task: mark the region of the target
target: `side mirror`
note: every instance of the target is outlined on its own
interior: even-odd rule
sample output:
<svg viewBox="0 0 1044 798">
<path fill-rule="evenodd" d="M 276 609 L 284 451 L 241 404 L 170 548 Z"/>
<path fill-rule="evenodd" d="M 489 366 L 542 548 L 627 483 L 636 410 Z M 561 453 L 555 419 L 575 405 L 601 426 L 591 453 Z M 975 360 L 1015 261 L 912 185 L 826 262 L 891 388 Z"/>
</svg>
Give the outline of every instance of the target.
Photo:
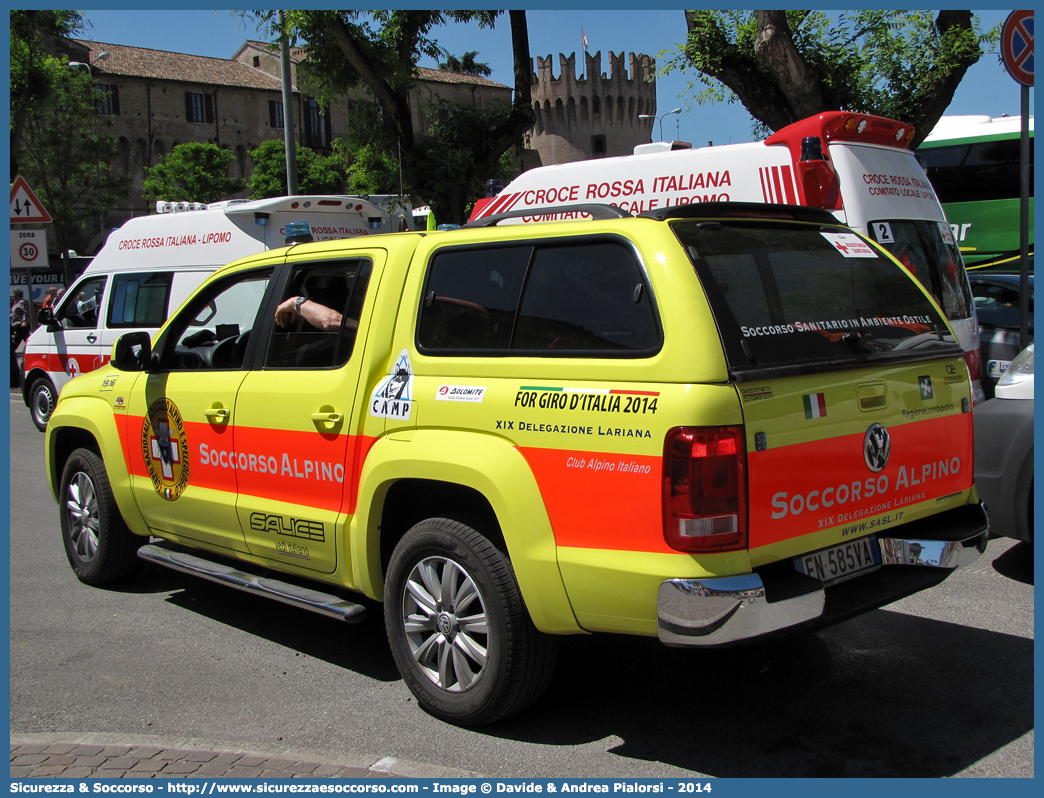
<svg viewBox="0 0 1044 798">
<path fill-rule="evenodd" d="M 54 320 L 51 308 L 41 308 L 36 315 L 37 321 L 41 324 L 48 324 Z"/>
<path fill-rule="evenodd" d="M 151 363 L 151 337 L 148 332 L 142 332 L 127 333 L 120 337 L 115 344 L 111 361 L 115 368 L 121 371 L 134 372 L 146 370 Z"/>
</svg>

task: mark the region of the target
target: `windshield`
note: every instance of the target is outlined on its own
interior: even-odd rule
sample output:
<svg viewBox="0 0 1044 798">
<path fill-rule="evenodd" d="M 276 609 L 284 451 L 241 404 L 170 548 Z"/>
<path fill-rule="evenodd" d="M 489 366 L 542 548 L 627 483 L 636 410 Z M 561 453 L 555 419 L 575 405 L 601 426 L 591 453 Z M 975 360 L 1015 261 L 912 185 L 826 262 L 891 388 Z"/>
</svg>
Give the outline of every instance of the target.
<svg viewBox="0 0 1044 798">
<path fill-rule="evenodd" d="M 909 354 L 912 349 L 953 348 L 954 340 L 938 311 L 905 271 L 847 228 L 777 223 L 762 220 L 713 222 L 678 220 L 670 225 L 689 255 L 712 306 L 731 368 L 738 369 L 815 363 L 832 367 Z"/>
<path fill-rule="evenodd" d="M 911 271 L 930 293 L 950 320 L 965 319 L 971 317 L 971 293 L 956 244 L 948 224 L 944 222 L 904 219 L 875 220 L 868 225 L 871 237 L 885 248 Z"/>
</svg>

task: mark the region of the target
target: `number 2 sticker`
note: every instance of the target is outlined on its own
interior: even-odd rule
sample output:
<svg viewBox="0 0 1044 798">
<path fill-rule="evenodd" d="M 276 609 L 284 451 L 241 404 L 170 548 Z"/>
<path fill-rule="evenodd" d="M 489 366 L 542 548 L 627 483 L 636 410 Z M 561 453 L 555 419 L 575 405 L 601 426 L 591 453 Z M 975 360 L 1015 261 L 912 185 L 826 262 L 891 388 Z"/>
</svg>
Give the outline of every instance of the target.
<svg viewBox="0 0 1044 798">
<path fill-rule="evenodd" d="M 894 239 L 889 222 L 873 222 L 872 227 L 874 232 L 874 236 L 878 243 L 887 244 L 894 243 Z"/>
</svg>

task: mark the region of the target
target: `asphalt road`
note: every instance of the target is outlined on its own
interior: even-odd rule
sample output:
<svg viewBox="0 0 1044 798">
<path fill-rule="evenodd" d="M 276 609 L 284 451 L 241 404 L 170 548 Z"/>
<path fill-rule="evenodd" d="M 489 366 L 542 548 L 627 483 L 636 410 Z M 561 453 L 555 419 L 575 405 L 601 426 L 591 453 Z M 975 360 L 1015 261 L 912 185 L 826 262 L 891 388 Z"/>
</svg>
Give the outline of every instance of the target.
<svg viewBox="0 0 1044 798">
<path fill-rule="evenodd" d="M 86 733 L 202 738 L 249 750 L 288 747 L 320 757 L 387 756 L 498 777 L 662 777 L 704 775 L 720 777 L 1033 777 L 1033 549 L 997 539 L 977 562 L 938 587 L 825 631 L 746 648 L 698 652 L 669 649 L 652 640 L 606 635 L 566 638 L 556 679 L 543 699 L 527 713 L 481 730 L 463 730 L 438 722 L 420 711 L 395 669 L 376 604 L 364 624 L 350 626 L 149 565 L 136 581 L 114 590 L 80 585 L 66 563 L 56 509 L 43 476 L 42 437 L 18 396 L 11 396 L 11 734 Z"/>
</svg>

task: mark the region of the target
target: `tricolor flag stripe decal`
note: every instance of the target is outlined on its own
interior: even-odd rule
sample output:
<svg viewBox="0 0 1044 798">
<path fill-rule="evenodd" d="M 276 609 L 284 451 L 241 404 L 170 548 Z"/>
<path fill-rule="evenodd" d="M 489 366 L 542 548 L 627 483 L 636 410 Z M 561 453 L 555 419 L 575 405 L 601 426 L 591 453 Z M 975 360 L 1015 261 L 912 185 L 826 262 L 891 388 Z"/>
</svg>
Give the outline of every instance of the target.
<svg viewBox="0 0 1044 798">
<path fill-rule="evenodd" d="M 806 419 L 825 417 L 827 413 L 825 403 L 825 398 L 823 393 L 817 393 L 815 394 L 803 395 L 803 399 L 805 415 Z"/>
<path fill-rule="evenodd" d="M 556 387 L 534 386 L 520 386 L 519 390 L 536 391 L 549 391 L 569 393 L 598 394 L 653 396 L 659 396 L 659 392 L 648 391 L 596 388 Z"/>
</svg>

